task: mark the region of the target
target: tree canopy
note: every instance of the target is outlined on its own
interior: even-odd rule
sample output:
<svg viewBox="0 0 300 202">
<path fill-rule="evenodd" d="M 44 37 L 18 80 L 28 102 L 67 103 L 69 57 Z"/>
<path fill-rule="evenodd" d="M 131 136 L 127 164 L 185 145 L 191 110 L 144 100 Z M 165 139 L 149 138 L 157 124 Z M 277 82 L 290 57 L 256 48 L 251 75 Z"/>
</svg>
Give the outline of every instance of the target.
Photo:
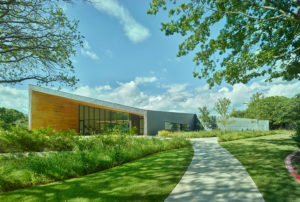
<svg viewBox="0 0 300 202">
<path fill-rule="evenodd" d="M 214 119 L 213 118 L 210 114 L 210 112 L 207 106 L 205 106 L 197 108 L 199 109 L 199 114 L 198 116 L 201 121 L 201 125 L 202 124 L 204 128 L 208 129 L 212 129 L 216 128 L 216 124 Z"/>
<path fill-rule="evenodd" d="M 259 1 L 249 0 L 191 0 L 186 3 L 179 3 L 175 0 L 152 0 L 148 14 L 157 14 L 161 8 L 168 11 L 170 21 L 161 23 L 161 29 L 167 35 L 179 34 L 183 36 L 184 40 L 179 46 L 178 57 L 186 55 L 190 53 L 196 53 L 193 60 L 198 67 L 193 73 L 194 77 L 200 78 L 204 78 L 211 87 L 216 84 L 220 85 L 224 81 L 232 85 L 238 83 L 247 83 L 252 79 L 260 76 L 264 76 L 268 82 L 275 78 L 281 78 L 288 81 L 295 79 L 300 80 L 300 0 L 263 0 Z"/>
<path fill-rule="evenodd" d="M 70 57 L 76 53 L 76 46 L 82 45 L 82 37 L 77 30 L 78 22 L 69 20 L 64 13 L 62 9 L 58 5 L 59 0 L 2 0 L 0 3 L 0 83 L 16 83 L 33 79 L 41 83 L 59 82 L 68 85 L 73 86 L 77 80 L 74 75 L 74 68 Z"/>
</svg>

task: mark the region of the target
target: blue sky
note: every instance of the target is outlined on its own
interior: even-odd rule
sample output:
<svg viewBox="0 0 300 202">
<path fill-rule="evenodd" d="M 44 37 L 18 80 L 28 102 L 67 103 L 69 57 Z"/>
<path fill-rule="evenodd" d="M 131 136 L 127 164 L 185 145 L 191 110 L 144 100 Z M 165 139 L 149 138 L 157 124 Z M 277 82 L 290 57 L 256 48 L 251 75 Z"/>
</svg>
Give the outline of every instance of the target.
<svg viewBox="0 0 300 202">
<path fill-rule="evenodd" d="M 83 48 L 79 48 L 76 56 L 72 58 L 76 71 L 76 75 L 80 80 L 75 89 L 65 88 L 61 90 L 81 95 L 132 106 L 149 109 L 197 113 L 199 106 L 208 105 L 211 109 L 218 98 L 227 97 L 232 100 L 232 107 L 239 109 L 245 108 L 245 104 L 254 92 L 263 92 L 266 96 L 281 95 L 290 97 L 300 92 L 300 81 L 286 82 L 276 80 L 272 83 L 264 83 L 262 77 L 246 85 L 242 84 L 231 86 L 225 84 L 209 89 L 205 81 L 193 78 L 192 74 L 196 65 L 192 62 L 193 54 L 178 58 L 176 56 L 179 43 L 184 39 L 179 36 L 166 36 L 160 30 L 160 22 L 168 20 L 166 14 L 162 12 L 155 16 L 145 14 L 149 6 L 150 0 L 95 0 L 89 3 L 79 1 L 73 4 L 63 4 L 62 6 L 69 18 L 79 20 L 79 31 L 85 36 Z M 0 106 L 17 109 L 27 113 L 28 107 L 27 83 L 22 85 L 10 86 L 0 86 Z M 213 32 L 217 31 L 220 27 L 214 27 Z"/>
</svg>

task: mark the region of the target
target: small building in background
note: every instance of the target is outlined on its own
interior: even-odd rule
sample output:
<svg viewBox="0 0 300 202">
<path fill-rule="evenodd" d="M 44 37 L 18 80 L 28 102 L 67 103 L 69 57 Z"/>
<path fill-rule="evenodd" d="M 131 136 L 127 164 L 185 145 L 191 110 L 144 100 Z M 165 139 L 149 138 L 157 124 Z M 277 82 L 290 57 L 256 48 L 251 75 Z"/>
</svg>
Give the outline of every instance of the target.
<svg viewBox="0 0 300 202">
<path fill-rule="evenodd" d="M 243 118 L 234 118 L 232 117 L 227 120 L 227 123 L 225 127 L 217 121 L 218 128 L 222 130 L 233 130 L 237 131 L 248 130 L 257 130 L 268 131 L 269 129 L 269 120 L 262 120 Z"/>
</svg>

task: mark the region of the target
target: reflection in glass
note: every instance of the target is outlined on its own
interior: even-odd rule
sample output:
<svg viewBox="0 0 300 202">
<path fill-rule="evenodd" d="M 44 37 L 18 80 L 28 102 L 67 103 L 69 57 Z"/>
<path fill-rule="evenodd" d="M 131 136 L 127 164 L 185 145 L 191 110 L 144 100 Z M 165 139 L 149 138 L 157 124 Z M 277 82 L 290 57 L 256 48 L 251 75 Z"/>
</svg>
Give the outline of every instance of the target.
<svg viewBox="0 0 300 202">
<path fill-rule="evenodd" d="M 91 107 L 89 106 L 79 105 L 79 130 L 80 134 L 85 135 L 101 134 L 124 133 L 129 133 L 132 127 L 136 128 L 136 133 L 142 135 L 144 132 L 144 117 L 124 112 L 115 111 L 106 109 Z"/>
</svg>

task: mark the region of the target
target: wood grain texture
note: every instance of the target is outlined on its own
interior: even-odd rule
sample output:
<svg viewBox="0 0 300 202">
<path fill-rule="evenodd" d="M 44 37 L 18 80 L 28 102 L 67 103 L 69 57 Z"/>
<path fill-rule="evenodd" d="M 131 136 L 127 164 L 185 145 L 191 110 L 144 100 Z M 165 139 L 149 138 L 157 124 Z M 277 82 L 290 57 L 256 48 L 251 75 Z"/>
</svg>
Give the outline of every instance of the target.
<svg viewBox="0 0 300 202">
<path fill-rule="evenodd" d="M 31 128 L 34 129 L 44 127 L 49 127 L 57 129 L 74 129 L 77 133 L 79 128 L 78 123 L 78 106 L 79 104 L 72 100 L 60 97 L 42 93 L 34 91 L 32 91 L 31 106 Z"/>
</svg>

